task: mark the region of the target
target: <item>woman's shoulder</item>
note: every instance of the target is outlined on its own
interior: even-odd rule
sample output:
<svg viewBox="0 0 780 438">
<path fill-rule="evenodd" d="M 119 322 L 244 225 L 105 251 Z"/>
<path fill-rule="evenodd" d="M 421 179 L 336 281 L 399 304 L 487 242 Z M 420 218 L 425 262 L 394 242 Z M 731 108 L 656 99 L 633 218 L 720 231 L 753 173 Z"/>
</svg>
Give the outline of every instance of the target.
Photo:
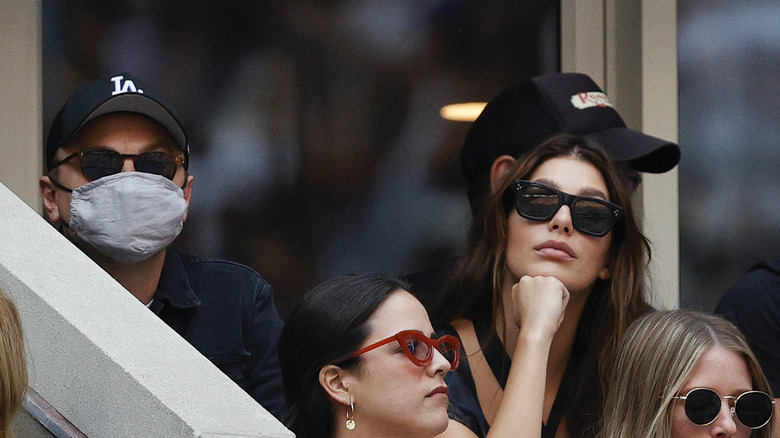
<svg viewBox="0 0 780 438">
<path fill-rule="evenodd" d="M 448 407 L 448 416 L 453 420 L 464 425 L 479 437 L 484 437 L 487 432 L 489 426 L 480 405 L 467 357 L 462 355 L 458 369 L 454 371 L 449 372 L 445 378 L 448 386 L 448 393 L 450 400 Z"/>
<path fill-rule="evenodd" d="M 464 344 L 464 334 L 462 329 L 455 328 L 471 322 L 468 320 L 456 320 L 451 323 L 439 325 L 435 329 L 438 336 L 447 335 L 455 336 L 460 342 L 460 355 L 459 364 L 457 370 L 450 371 L 445 378 L 450 388 L 450 398 L 453 399 L 453 395 L 457 395 L 456 399 L 461 399 L 461 396 L 468 394 L 476 394 L 474 382 L 470 367 L 469 360 L 470 354 L 468 353 L 469 349 Z M 466 339 L 468 344 L 468 335 Z"/>
</svg>

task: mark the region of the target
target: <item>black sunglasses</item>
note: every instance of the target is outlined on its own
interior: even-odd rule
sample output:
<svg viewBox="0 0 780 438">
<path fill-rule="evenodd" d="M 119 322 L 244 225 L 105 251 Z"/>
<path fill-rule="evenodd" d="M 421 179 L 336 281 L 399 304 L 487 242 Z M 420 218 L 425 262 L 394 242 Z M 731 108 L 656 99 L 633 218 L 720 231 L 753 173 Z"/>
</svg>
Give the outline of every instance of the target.
<svg viewBox="0 0 780 438">
<path fill-rule="evenodd" d="M 518 214 L 524 218 L 536 221 L 547 221 L 553 218 L 562 205 L 568 205 L 571 211 L 572 224 L 575 229 L 585 234 L 598 237 L 602 237 L 609 233 L 617 222 L 622 216 L 623 211 L 622 207 L 604 200 L 591 197 L 572 195 L 558 190 L 545 184 L 518 179 L 513 182 L 512 186 L 515 196 L 515 207 Z"/>
<path fill-rule="evenodd" d="M 721 399 L 734 400 L 731 411 L 737 418 L 741 424 L 751 429 L 757 429 L 766 425 L 772 417 L 774 400 L 767 393 L 760 391 L 747 391 L 736 397 L 732 396 L 721 396 L 713 390 L 706 388 L 694 388 L 685 395 L 672 397 L 684 401 L 686 416 L 695 424 L 702 426 L 708 425 L 715 421 L 721 410 Z"/>
<path fill-rule="evenodd" d="M 51 170 L 73 159 L 78 159 L 80 170 L 87 180 L 92 181 L 121 172 L 124 164 L 124 160 L 129 158 L 133 160 L 136 171 L 160 175 L 172 180 L 176 174 L 179 165 L 184 165 L 184 158 L 170 155 L 164 152 L 148 152 L 140 154 L 121 154 L 113 150 L 101 149 L 94 149 L 74 153 L 55 163 L 50 169 Z"/>
</svg>

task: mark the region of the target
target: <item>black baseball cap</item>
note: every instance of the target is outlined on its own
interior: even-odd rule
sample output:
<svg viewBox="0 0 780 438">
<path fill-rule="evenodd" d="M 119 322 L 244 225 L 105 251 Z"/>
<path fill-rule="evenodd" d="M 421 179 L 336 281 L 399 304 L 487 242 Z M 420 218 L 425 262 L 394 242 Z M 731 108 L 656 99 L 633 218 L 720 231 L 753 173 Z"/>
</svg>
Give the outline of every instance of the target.
<svg viewBox="0 0 780 438">
<path fill-rule="evenodd" d="M 52 167 L 54 154 L 61 147 L 65 146 L 86 123 L 99 116 L 115 112 L 131 112 L 146 115 L 159 123 L 169 132 L 185 154 L 184 166 L 187 167 L 189 160 L 189 147 L 186 133 L 178 112 L 173 105 L 147 82 L 130 74 L 124 73 L 99 79 L 78 89 L 71 95 L 53 120 L 46 143 L 46 151 L 47 167 Z"/>
<path fill-rule="evenodd" d="M 625 123 L 600 87 L 587 75 L 579 73 L 554 73 L 534 77 L 525 83 L 505 89 L 487 105 L 469 129 L 460 156 L 463 175 L 468 185 L 468 196 L 473 209 L 489 190 L 489 171 L 495 159 L 504 154 L 518 158 L 548 138 L 559 133 L 570 133 L 596 143 L 603 148 L 614 161 L 623 163 L 633 170 L 652 173 L 663 173 L 676 166 L 680 158 L 680 150 L 677 144 L 627 128 Z"/>
</svg>

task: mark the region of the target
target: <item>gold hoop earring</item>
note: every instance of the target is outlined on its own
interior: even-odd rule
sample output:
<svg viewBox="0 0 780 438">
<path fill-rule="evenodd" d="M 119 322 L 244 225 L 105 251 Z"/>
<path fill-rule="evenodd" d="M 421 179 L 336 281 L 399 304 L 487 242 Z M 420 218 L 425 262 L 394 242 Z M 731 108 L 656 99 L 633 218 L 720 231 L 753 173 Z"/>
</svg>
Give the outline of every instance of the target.
<svg viewBox="0 0 780 438">
<path fill-rule="evenodd" d="M 350 401 L 350 403 L 349 407 L 347 407 L 346 419 L 345 426 L 347 430 L 354 430 L 356 426 L 356 423 L 353 417 L 354 417 L 354 405 L 352 401 Z"/>
</svg>

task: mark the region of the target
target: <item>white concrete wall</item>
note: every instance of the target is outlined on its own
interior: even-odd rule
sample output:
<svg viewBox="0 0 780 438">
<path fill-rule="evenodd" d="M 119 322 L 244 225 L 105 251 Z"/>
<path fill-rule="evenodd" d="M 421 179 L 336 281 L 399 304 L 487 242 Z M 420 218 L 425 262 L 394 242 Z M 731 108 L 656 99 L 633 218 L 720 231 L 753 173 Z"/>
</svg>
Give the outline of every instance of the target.
<svg viewBox="0 0 780 438">
<path fill-rule="evenodd" d="M 291 433 L 269 413 L 60 234 L 25 203 L 0 183 L 0 287 L 16 302 L 21 314 L 29 351 L 30 386 L 89 437 L 293 437 Z"/>
<path fill-rule="evenodd" d="M 672 141 L 677 141 L 677 17 L 676 0 L 642 0 L 631 2 L 616 0 L 561 0 L 561 72 L 585 72 L 603 87 L 630 128 Z M 647 278 L 647 287 L 652 304 L 659 308 L 676 308 L 679 304 L 680 282 L 679 255 L 679 199 L 678 168 L 662 174 L 643 174 L 643 182 L 635 193 L 633 200 L 644 234 L 650 239 L 652 246 L 652 257 Z M 684 160 L 684 144 L 681 148 Z"/>
<path fill-rule="evenodd" d="M 41 201 L 37 188 L 37 179 L 42 173 L 42 149 L 41 110 L 42 106 L 41 85 L 41 33 L 40 0 L 3 0 L 0 4 L 0 74 L 0 181 L 36 210 L 40 210 Z"/>
<path fill-rule="evenodd" d="M 643 84 L 642 89 L 642 126 L 645 133 L 674 141 L 678 140 L 677 0 L 655 0 L 642 2 L 641 15 L 642 39 L 641 60 Z M 646 175 L 642 184 L 645 215 L 644 231 L 653 244 L 653 260 L 651 268 L 651 286 L 655 292 L 653 304 L 659 308 L 671 309 L 679 307 L 680 281 L 679 252 L 679 167 L 663 174 Z M 681 160 L 685 160 L 685 145 L 681 145 Z"/>
</svg>

